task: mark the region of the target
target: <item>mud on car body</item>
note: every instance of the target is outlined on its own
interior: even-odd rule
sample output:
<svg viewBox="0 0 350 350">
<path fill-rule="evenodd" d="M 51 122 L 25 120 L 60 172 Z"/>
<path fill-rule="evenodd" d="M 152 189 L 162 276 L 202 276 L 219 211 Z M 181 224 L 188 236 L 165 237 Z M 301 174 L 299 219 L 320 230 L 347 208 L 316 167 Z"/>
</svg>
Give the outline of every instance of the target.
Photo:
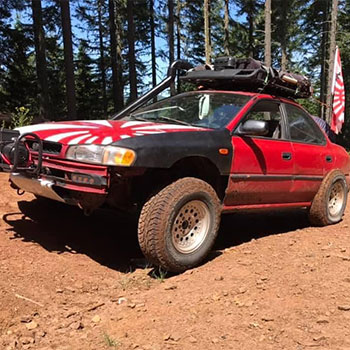
<svg viewBox="0 0 350 350">
<path fill-rule="evenodd" d="M 146 106 L 146 102 L 170 85 L 177 69 L 190 68 L 179 60 L 171 66 L 168 77 L 158 86 L 117 115 L 116 119 L 106 120 L 47 123 L 23 127 L 13 131 L 3 129 L 0 134 L 1 167 L 9 173 L 12 187 L 43 197 L 79 206 L 88 214 L 100 207 L 108 206 L 126 212 L 133 212 L 139 215 L 138 236 L 141 249 L 149 261 L 168 270 L 180 272 L 199 264 L 212 248 L 219 228 L 221 214 L 250 209 L 307 208 L 311 222 L 317 225 L 326 225 L 340 221 L 345 209 L 350 181 L 350 159 L 344 149 L 330 142 L 307 112 L 285 94 L 290 94 L 290 89 L 277 95 L 249 87 L 241 91 L 226 90 L 229 82 L 219 85 L 216 70 L 200 74 L 199 78 L 191 71 L 186 75 L 190 81 L 203 85 L 206 89 L 177 95 Z M 232 81 L 233 67 L 226 67 Z M 260 77 L 259 67 L 252 77 Z M 251 70 L 245 74 L 251 82 Z M 244 75 L 240 70 L 239 79 Z"/>
</svg>

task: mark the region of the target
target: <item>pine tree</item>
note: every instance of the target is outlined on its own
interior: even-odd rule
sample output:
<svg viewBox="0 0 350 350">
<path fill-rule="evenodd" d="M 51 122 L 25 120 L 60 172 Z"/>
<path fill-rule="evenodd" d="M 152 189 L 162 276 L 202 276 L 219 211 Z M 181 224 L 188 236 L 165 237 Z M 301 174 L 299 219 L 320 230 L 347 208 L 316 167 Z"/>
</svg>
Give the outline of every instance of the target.
<svg viewBox="0 0 350 350">
<path fill-rule="evenodd" d="M 293 58 L 294 54 L 300 49 L 301 45 L 305 38 L 303 31 L 301 31 L 299 25 L 307 4 L 302 0 L 284 0 L 282 5 L 281 1 L 272 1 L 272 48 L 272 60 L 275 66 L 280 66 L 282 70 L 292 69 L 294 65 Z"/>
<path fill-rule="evenodd" d="M 137 84 L 136 69 L 135 46 L 135 37 L 134 14 L 134 4 L 133 0 L 127 0 L 127 20 L 128 26 L 127 26 L 128 54 L 129 76 L 130 94 L 129 98 L 130 102 L 131 102 L 137 99 Z"/>
<path fill-rule="evenodd" d="M 118 111 L 122 109 L 124 105 L 124 88 L 123 79 L 122 56 L 122 31 L 121 16 L 120 12 L 121 8 L 121 4 L 114 0 L 108 0 L 109 20 L 110 48 L 111 63 L 112 73 L 112 96 L 114 104 L 114 110 Z"/>
<path fill-rule="evenodd" d="M 224 49 L 225 55 L 229 56 L 230 52 L 229 45 L 229 6 L 229 0 L 224 0 L 224 41 Z"/>
<path fill-rule="evenodd" d="M 167 25 L 168 29 L 168 37 L 169 57 L 169 66 L 174 60 L 174 10 L 174 1 L 172 0 L 168 0 L 168 21 Z M 173 82 L 170 87 L 170 91 L 171 95 L 175 95 L 175 85 Z"/>
<path fill-rule="evenodd" d="M 157 85 L 156 64 L 156 54 L 155 37 L 156 33 L 155 32 L 155 25 L 156 27 L 155 17 L 154 0 L 150 0 L 149 2 L 150 22 L 150 30 L 151 50 L 151 60 L 152 80 L 152 87 L 154 87 Z"/>
<path fill-rule="evenodd" d="M 350 113 L 349 109 L 350 103 L 350 51 L 349 43 L 350 39 L 350 24 L 349 20 L 350 6 L 350 1 L 349 0 L 342 2 L 339 8 L 338 22 L 339 28 L 337 37 L 337 41 L 341 55 L 342 66 L 344 83 L 345 85 L 345 101 L 346 105 L 345 114 L 345 121 L 340 135 L 338 138 L 339 143 L 341 144 L 349 150 L 350 148 Z"/>
<path fill-rule="evenodd" d="M 44 33 L 43 28 L 42 19 L 42 15 L 41 0 L 32 0 L 31 7 L 32 5 L 33 21 L 34 37 L 35 47 L 36 67 L 38 82 L 39 97 L 40 101 L 39 104 L 40 106 L 39 115 L 44 118 L 48 119 L 51 117 L 50 108 L 50 104 L 48 90 L 47 66 L 46 61 L 46 46 Z"/>
<path fill-rule="evenodd" d="M 66 114 L 67 116 L 67 105 L 65 99 L 66 94 L 65 89 L 66 75 L 65 77 L 64 55 L 63 48 L 59 44 L 61 38 L 57 35 L 52 35 L 46 38 L 46 43 L 48 83 L 49 98 L 50 98 L 52 109 L 51 107 L 51 112 L 52 120 L 59 120 L 63 119 Z"/>
<path fill-rule="evenodd" d="M 334 68 L 334 63 L 336 44 L 337 23 L 338 5 L 338 0 L 332 0 L 331 20 L 329 46 L 328 72 L 327 93 L 327 97 L 326 101 L 327 107 L 326 112 L 326 116 L 325 118 L 328 122 L 330 124 L 332 116 L 332 108 L 330 108 L 332 101 L 332 84 Z"/>
<path fill-rule="evenodd" d="M 204 0 L 204 9 L 203 7 L 204 14 L 203 12 L 204 20 L 204 25 L 205 45 L 205 60 L 207 64 L 211 64 L 211 49 L 210 20 L 210 0 Z"/>
<path fill-rule="evenodd" d="M 263 43 L 264 38 L 259 37 L 259 33 L 261 33 L 264 28 L 259 28 L 259 31 L 257 30 L 262 12 L 262 4 L 261 0 L 236 0 L 238 8 L 238 16 L 246 16 L 246 21 L 242 22 L 242 27 L 246 30 L 247 39 L 243 39 L 244 46 L 246 47 L 243 52 L 244 55 L 255 58 L 260 58 L 260 53 Z"/>
<path fill-rule="evenodd" d="M 30 47 L 32 47 L 33 43 L 31 39 L 31 28 L 27 25 L 23 25 L 18 19 L 13 28 L 10 28 L 7 34 L 7 41 L 8 47 L 6 51 L 6 58 L 2 60 L 5 70 L 2 74 L 0 91 L 1 93 L 0 107 L 2 111 L 10 112 L 14 112 L 16 107 L 24 106 L 30 109 L 30 113 L 34 116 L 38 111 L 36 98 L 37 94 L 37 86 L 35 83 L 35 74 L 34 57 L 30 53 Z"/>
<path fill-rule="evenodd" d="M 74 66 L 73 58 L 72 37 L 71 26 L 70 9 L 70 5 L 69 0 L 59 0 L 60 7 L 61 11 L 62 23 L 62 28 L 64 47 L 65 66 L 66 82 L 67 112 L 68 110 L 67 118 L 71 120 L 76 119 L 77 115 L 76 110 L 76 98 L 75 89 Z"/>
<path fill-rule="evenodd" d="M 271 0 L 266 0 L 265 3 L 265 63 L 267 67 L 271 67 L 272 60 L 271 53 Z"/>
<path fill-rule="evenodd" d="M 100 110 L 100 114 L 106 117 L 108 112 L 109 101 L 107 97 L 107 79 L 108 61 L 106 56 L 107 48 L 107 39 L 108 30 L 107 26 L 108 22 L 108 10 L 106 0 L 85 0 L 79 4 L 76 9 L 76 15 L 82 24 L 82 29 L 87 31 L 89 40 L 87 42 L 89 54 L 93 57 L 92 62 L 92 68 L 96 73 L 96 82 L 99 87 L 98 99 L 96 101 L 96 108 Z"/>
<path fill-rule="evenodd" d="M 95 102 L 99 100 L 99 82 L 96 78 L 96 74 L 94 72 L 94 60 L 89 55 L 89 46 L 86 40 L 81 40 L 78 49 L 76 67 L 76 84 L 77 106 L 77 114 L 79 119 L 99 119 L 102 117 L 99 104 Z"/>
</svg>

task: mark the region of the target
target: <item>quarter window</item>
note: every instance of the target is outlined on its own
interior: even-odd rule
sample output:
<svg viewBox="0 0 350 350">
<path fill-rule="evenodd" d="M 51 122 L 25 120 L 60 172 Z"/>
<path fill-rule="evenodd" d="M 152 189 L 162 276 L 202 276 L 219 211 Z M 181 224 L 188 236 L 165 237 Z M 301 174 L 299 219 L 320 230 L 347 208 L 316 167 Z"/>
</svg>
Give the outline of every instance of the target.
<svg viewBox="0 0 350 350">
<path fill-rule="evenodd" d="M 290 104 L 286 104 L 286 110 L 288 118 L 290 137 L 292 141 L 296 141 L 306 143 L 318 144 L 322 144 L 325 142 L 325 138 L 322 132 L 316 124 L 309 115 L 299 108 Z"/>
</svg>

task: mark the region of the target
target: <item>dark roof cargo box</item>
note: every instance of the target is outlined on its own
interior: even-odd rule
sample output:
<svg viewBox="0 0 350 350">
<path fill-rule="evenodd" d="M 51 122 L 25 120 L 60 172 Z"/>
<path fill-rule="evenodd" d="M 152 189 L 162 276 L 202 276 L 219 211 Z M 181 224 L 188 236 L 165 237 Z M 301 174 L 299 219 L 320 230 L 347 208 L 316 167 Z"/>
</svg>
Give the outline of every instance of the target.
<svg viewBox="0 0 350 350">
<path fill-rule="evenodd" d="M 257 92 L 263 92 L 285 97 L 294 98 L 307 98 L 311 96 L 312 90 L 310 81 L 304 76 L 284 71 L 278 71 L 275 69 L 266 67 L 263 63 L 252 58 L 245 58 L 239 59 L 232 57 L 220 57 L 215 60 L 213 65 L 206 65 L 198 66 L 188 71 L 185 75 L 181 77 L 182 80 L 206 88 L 222 90 L 239 90 Z"/>
</svg>

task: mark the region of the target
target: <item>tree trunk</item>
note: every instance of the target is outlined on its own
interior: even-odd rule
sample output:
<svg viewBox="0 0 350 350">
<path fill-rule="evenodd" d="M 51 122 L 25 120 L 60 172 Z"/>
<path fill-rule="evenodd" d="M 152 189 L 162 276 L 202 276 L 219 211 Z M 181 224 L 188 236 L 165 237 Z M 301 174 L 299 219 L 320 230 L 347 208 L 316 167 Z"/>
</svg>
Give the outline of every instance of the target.
<svg viewBox="0 0 350 350">
<path fill-rule="evenodd" d="M 41 0 L 32 0 L 33 26 L 34 32 L 36 67 L 37 75 L 38 79 L 39 95 L 39 113 L 40 117 L 46 119 L 50 119 L 51 115 L 50 110 L 50 106 L 48 90 L 47 65 L 46 62 L 46 49 L 45 40 L 42 23 L 42 13 Z"/>
<path fill-rule="evenodd" d="M 281 38 L 280 42 L 281 46 L 281 69 L 286 71 L 287 67 L 288 60 L 287 53 L 287 43 L 289 39 L 288 34 L 289 32 L 288 27 L 289 25 L 287 17 L 288 19 L 287 6 L 290 5 L 286 3 L 285 5 L 280 8 L 281 13 L 281 17 L 286 20 L 281 22 L 281 26 L 280 30 L 281 34 Z"/>
<path fill-rule="evenodd" d="M 249 0 L 250 10 L 247 14 L 248 24 L 248 56 L 254 58 L 255 56 L 254 34 L 255 21 L 254 10 L 255 1 Z"/>
<path fill-rule="evenodd" d="M 272 60 L 271 57 L 271 0 L 266 0 L 265 3 L 265 63 L 267 67 L 271 67 Z"/>
<path fill-rule="evenodd" d="M 181 15 L 181 9 L 182 5 L 181 0 L 177 0 L 176 19 L 176 40 L 177 56 L 177 60 L 180 60 L 181 58 L 181 23 L 180 19 Z M 181 85 L 180 76 L 180 72 L 177 72 L 177 93 L 180 93 L 181 91 Z"/>
<path fill-rule="evenodd" d="M 210 31 L 210 4 L 210 0 L 204 0 L 204 24 L 205 44 L 205 50 L 206 64 L 210 64 L 211 62 L 211 50 Z"/>
<path fill-rule="evenodd" d="M 150 19 L 151 39 L 151 55 L 152 75 L 152 87 L 154 87 L 157 85 L 156 66 L 156 56 L 155 37 L 155 30 L 154 11 L 154 0 L 150 0 Z M 156 97 L 155 100 L 156 102 Z"/>
<path fill-rule="evenodd" d="M 66 90 L 68 117 L 69 120 L 73 120 L 77 118 L 76 107 L 75 81 L 74 74 L 73 51 L 72 46 L 72 41 L 71 22 L 70 13 L 69 0 L 59 0 L 61 11 L 62 24 L 62 28 L 64 48 L 64 56 L 66 79 Z"/>
<path fill-rule="evenodd" d="M 110 49 L 112 72 L 112 88 L 113 100 L 114 108 L 116 112 L 122 109 L 124 105 L 124 100 L 122 78 L 122 70 L 120 57 L 121 53 L 120 30 L 116 16 L 116 4 L 115 0 L 109 0 L 108 7 L 109 5 L 110 43 Z"/>
<path fill-rule="evenodd" d="M 169 65 L 170 63 L 171 65 L 174 60 L 174 4 L 173 0 L 168 0 L 168 35 L 169 55 Z M 175 85 L 172 83 L 170 87 L 170 91 L 171 95 L 174 95 L 176 91 L 175 90 Z"/>
<path fill-rule="evenodd" d="M 287 70 L 287 63 L 288 61 L 287 56 L 286 47 L 285 43 L 282 43 L 281 48 L 281 52 L 282 50 L 281 55 L 282 55 L 281 58 L 281 69 L 283 70 Z"/>
<path fill-rule="evenodd" d="M 326 109 L 324 105 L 326 102 L 327 76 L 326 78 L 327 52 L 328 52 L 327 48 L 327 44 L 329 27 L 329 23 L 328 19 L 329 15 L 329 0 L 325 0 L 322 16 L 323 21 L 322 25 L 321 42 L 321 59 L 320 57 L 321 62 L 320 83 L 320 100 L 323 104 L 320 104 L 320 114 L 321 118 L 326 119 Z"/>
<path fill-rule="evenodd" d="M 100 54 L 99 61 L 101 77 L 102 87 L 102 100 L 104 116 L 107 116 L 107 104 L 106 83 L 106 79 L 105 58 L 104 52 L 103 35 L 102 14 L 102 8 L 104 0 L 98 0 L 98 22 L 99 44 L 99 48 Z"/>
<path fill-rule="evenodd" d="M 230 53 L 229 48 L 229 0 L 224 0 L 224 6 L 225 10 L 224 15 L 224 49 L 225 55 L 229 56 Z"/>
<path fill-rule="evenodd" d="M 330 33 L 329 59 L 328 69 L 328 73 L 327 96 L 327 104 L 326 121 L 330 124 L 332 116 L 332 106 L 331 108 L 332 100 L 332 92 L 331 94 L 332 86 L 332 82 L 334 70 L 334 64 L 336 44 L 337 19 L 338 5 L 338 0 L 332 0 L 331 22 Z"/>
<path fill-rule="evenodd" d="M 127 13 L 128 31 L 127 35 L 129 50 L 128 55 L 129 71 L 130 93 L 130 102 L 131 102 L 137 99 L 137 87 L 136 70 L 135 47 L 135 31 L 133 13 L 133 9 L 134 5 L 133 0 L 127 0 Z"/>
</svg>

